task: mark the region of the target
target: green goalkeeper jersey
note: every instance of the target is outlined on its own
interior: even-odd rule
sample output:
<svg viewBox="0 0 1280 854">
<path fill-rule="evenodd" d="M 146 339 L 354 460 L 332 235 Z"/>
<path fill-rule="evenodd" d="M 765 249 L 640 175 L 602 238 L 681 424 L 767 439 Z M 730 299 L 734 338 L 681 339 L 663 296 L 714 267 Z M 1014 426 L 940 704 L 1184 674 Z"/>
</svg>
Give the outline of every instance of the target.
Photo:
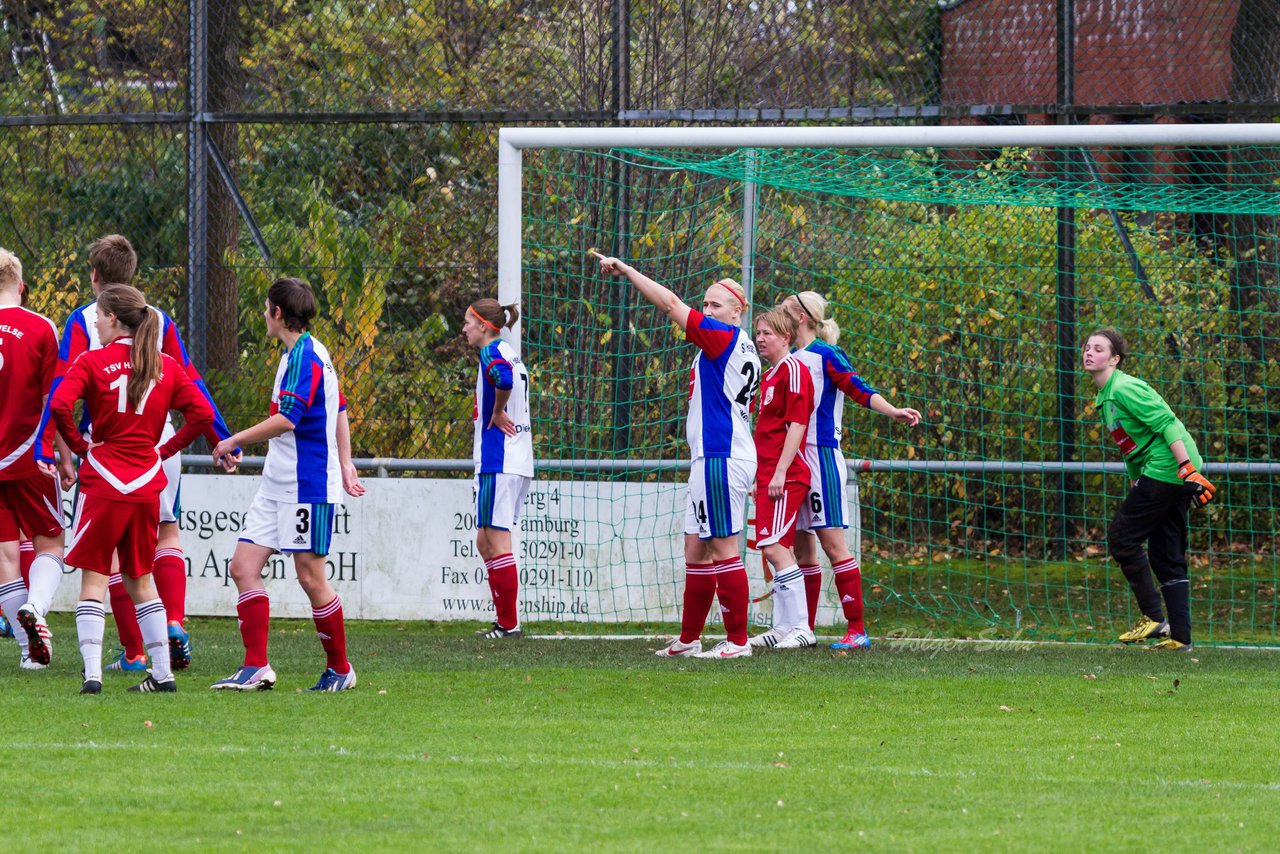
<svg viewBox="0 0 1280 854">
<path fill-rule="evenodd" d="M 1196 445 L 1183 424 L 1174 414 L 1163 398 L 1148 383 L 1117 369 L 1107 383 L 1097 394 L 1095 404 L 1105 426 L 1121 450 L 1131 479 L 1144 475 L 1156 480 L 1176 484 L 1181 482 L 1177 472 L 1179 462 L 1169 449 L 1169 444 L 1179 439 L 1183 442 L 1190 460 L 1198 469 L 1202 467 L 1202 460 Z"/>
</svg>

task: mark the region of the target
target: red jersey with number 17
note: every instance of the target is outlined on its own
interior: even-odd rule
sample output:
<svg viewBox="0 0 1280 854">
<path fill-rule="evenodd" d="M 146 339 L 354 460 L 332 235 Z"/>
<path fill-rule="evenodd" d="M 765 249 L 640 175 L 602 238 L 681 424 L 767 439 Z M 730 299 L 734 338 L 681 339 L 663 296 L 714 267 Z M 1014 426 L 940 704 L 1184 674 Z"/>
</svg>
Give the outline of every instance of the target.
<svg viewBox="0 0 1280 854">
<path fill-rule="evenodd" d="M 119 501 L 140 502 L 155 501 L 168 482 L 160 463 L 194 441 L 213 422 L 211 406 L 179 364 L 167 355 L 161 354 L 161 373 L 136 408 L 128 405 L 127 385 L 131 370 L 132 338 L 120 338 L 98 350 L 86 351 L 75 360 L 50 400 L 50 411 L 58 429 L 73 450 L 86 461 L 80 468 L 80 489 L 87 494 L 107 496 Z M 74 420 L 74 404 L 82 398 L 93 415 L 92 447 L 84 440 Z M 185 426 L 163 445 L 157 448 L 170 409 L 178 409 L 185 417 Z"/>
<path fill-rule="evenodd" d="M 48 319 L 17 305 L 0 305 L 0 401 L 4 402 L 0 410 L 0 480 L 25 479 L 39 474 L 32 449 L 36 445 L 45 398 L 58 371 L 57 362 L 58 341 L 56 329 Z"/>
<path fill-rule="evenodd" d="M 789 423 L 804 424 L 807 431 L 814 404 L 814 386 L 809 370 L 792 352 L 766 373 L 761 385 L 755 432 L 755 440 L 758 458 L 757 483 L 762 486 L 770 482 L 781 457 Z M 810 484 L 811 472 L 804 458 L 805 440 L 802 436 L 797 453 L 787 470 L 786 481 Z"/>
</svg>

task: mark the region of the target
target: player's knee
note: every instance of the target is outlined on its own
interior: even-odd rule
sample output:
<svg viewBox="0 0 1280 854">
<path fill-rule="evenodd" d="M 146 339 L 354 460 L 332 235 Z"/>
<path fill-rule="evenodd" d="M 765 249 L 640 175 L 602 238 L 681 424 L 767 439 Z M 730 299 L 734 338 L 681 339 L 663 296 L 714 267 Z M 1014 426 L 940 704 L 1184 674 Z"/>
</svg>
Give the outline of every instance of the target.
<svg viewBox="0 0 1280 854">
<path fill-rule="evenodd" d="M 1141 541 L 1128 532 L 1127 528 L 1117 519 L 1111 523 L 1108 532 L 1108 545 L 1109 553 L 1118 561 L 1122 562 L 1135 556 L 1141 552 Z"/>
</svg>

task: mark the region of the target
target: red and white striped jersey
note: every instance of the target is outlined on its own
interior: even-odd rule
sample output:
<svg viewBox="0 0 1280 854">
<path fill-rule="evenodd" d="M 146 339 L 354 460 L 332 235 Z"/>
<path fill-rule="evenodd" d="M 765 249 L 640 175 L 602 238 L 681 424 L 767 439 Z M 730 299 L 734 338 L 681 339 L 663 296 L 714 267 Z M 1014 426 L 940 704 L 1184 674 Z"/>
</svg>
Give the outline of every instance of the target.
<svg viewBox="0 0 1280 854">
<path fill-rule="evenodd" d="M 2 305 L 0 309 L 0 401 L 4 402 L 0 410 L 0 480 L 24 479 L 39 474 L 33 449 L 37 443 L 44 403 L 58 370 L 58 340 L 56 328 L 49 319 L 18 305 Z M 46 431 L 51 442 L 53 429 L 50 425 Z"/>
<path fill-rule="evenodd" d="M 686 435 L 692 459 L 707 458 L 731 458 L 752 462 L 756 461 L 756 448 L 750 430 L 750 409 L 760 378 L 761 368 L 755 344 L 742 329 L 708 317 L 696 310 L 691 310 L 685 331 L 689 340 L 700 348 L 701 352 L 695 360 L 691 371 L 689 405 Z"/>
<path fill-rule="evenodd" d="M 49 409 L 61 435 L 84 461 L 80 469 L 80 489 L 87 494 L 105 495 L 121 501 L 138 502 L 156 501 L 167 482 L 160 461 L 182 450 L 206 430 L 213 420 L 212 408 L 182 367 L 170 357 L 161 353 L 161 376 L 150 388 L 137 408 L 128 406 L 127 385 L 131 369 L 132 338 L 118 338 L 101 349 L 84 352 L 77 358 L 51 397 Z M 74 419 L 74 405 L 81 398 L 93 416 L 92 448 L 82 436 Z M 181 411 L 185 425 L 162 446 L 157 447 L 171 408 Z"/>
<path fill-rule="evenodd" d="M 814 385 L 808 368 L 791 352 L 768 371 L 762 380 L 755 433 L 755 443 L 758 456 L 757 479 L 758 484 L 767 484 L 772 478 L 782 453 L 789 422 L 806 425 L 806 435 L 814 403 Z M 795 457 L 788 469 L 786 479 L 794 482 L 811 483 L 811 474 L 803 453 L 805 443 L 802 439 Z"/>
</svg>

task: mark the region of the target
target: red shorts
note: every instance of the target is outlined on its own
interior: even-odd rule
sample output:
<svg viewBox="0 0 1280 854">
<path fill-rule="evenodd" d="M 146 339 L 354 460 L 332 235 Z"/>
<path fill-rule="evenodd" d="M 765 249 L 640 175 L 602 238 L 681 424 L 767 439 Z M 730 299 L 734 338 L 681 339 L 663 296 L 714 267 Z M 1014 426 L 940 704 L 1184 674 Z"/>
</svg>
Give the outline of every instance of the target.
<svg viewBox="0 0 1280 854">
<path fill-rule="evenodd" d="M 786 481 L 784 497 L 775 500 L 769 497 L 767 486 L 758 484 L 755 499 L 755 526 L 757 548 L 775 544 L 788 548 L 793 548 L 799 511 L 809 492 L 809 484 Z"/>
<path fill-rule="evenodd" d="M 158 537 L 159 505 L 157 501 L 127 502 L 107 497 L 81 493 L 77 499 L 74 516 L 68 539 L 67 564 L 107 576 L 111 574 L 113 553 L 118 553 L 120 573 L 132 578 L 138 578 L 151 572 Z"/>
<path fill-rule="evenodd" d="M 62 532 L 63 523 L 60 486 L 57 477 L 40 474 L 28 478 L 0 481 L 0 542 L 8 542 L 36 536 L 52 537 Z"/>
</svg>

